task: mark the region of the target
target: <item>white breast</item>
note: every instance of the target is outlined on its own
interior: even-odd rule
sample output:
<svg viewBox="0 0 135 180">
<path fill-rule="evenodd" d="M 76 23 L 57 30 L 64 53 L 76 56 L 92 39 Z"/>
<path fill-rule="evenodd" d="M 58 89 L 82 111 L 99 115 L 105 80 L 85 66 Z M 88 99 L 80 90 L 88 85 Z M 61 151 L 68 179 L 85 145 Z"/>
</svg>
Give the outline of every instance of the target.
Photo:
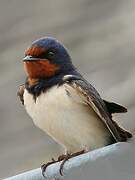
<svg viewBox="0 0 135 180">
<path fill-rule="evenodd" d="M 59 87 L 55 86 L 46 92 L 37 97 L 36 102 L 31 94 L 25 89 L 24 96 L 24 102 L 26 109 L 28 113 L 32 118 L 36 126 L 40 127 L 44 131 L 59 143 L 63 145 L 68 151 L 73 152 L 81 150 L 85 147 L 89 149 L 92 149 L 106 145 L 109 132 L 93 110 L 88 105 L 84 104 L 80 97 L 74 92 L 69 95 L 66 91 L 66 86 L 64 85 Z"/>
</svg>

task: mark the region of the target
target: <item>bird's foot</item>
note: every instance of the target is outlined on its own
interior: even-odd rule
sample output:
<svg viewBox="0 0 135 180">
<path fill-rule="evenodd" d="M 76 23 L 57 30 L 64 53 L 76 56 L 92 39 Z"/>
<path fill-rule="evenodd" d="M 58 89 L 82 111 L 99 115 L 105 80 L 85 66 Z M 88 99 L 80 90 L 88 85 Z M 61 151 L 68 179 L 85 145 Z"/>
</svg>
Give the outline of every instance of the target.
<svg viewBox="0 0 135 180">
<path fill-rule="evenodd" d="M 56 159 L 52 158 L 52 161 L 47 162 L 47 163 L 42 165 L 41 167 L 42 173 L 42 174 L 45 178 L 45 175 L 44 175 L 47 167 L 52 164 L 57 163 L 55 162 L 59 162 L 65 159 L 66 155 L 63 154 L 59 156 L 58 159 L 59 160 L 54 160 Z"/>
<path fill-rule="evenodd" d="M 41 167 L 42 173 L 42 174 L 45 178 L 45 175 L 44 175 L 47 167 L 50 165 L 55 163 L 59 161 L 57 159 L 56 161 L 53 157 L 52 160 L 52 161 L 47 162 L 47 163 L 42 165 Z"/>
<path fill-rule="evenodd" d="M 59 171 L 61 176 L 63 176 L 63 169 L 65 162 L 69 160 L 69 159 L 82 154 L 86 152 L 85 150 L 81 150 L 81 151 L 74 153 L 70 154 L 70 153 L 65 154 L 67 155 L 63 155 L 63 159 L 61 160 L 63 160 L 60 166 L 60 170 Z M 59 158 L 58 157 L 58 159 L 59 159 Z"/>
<path fill-rule="evenodd" d="M 61 176 L 63 176 L 63 169 L 65 162 L 69 160 L 69 159 L 82 154 L 86 152 L 85 150 L 81 150 L 81 151 L 74 153 L 70 154 L 72 153 L 68 153 L 65 155 L 63 154 L 58 157 L 58 160 L 55 160 L 53 157 L 51 162 L 50 160 L 48 163 L 42 165 L 41 167 L 42 171 L 42 174 L 45 178 L 45 173 L 46 169 L 49 165 L 54 164 L 54 163 L 62 161 L 62 163 L 61 163 L 59 171 Z"/>
</svg>

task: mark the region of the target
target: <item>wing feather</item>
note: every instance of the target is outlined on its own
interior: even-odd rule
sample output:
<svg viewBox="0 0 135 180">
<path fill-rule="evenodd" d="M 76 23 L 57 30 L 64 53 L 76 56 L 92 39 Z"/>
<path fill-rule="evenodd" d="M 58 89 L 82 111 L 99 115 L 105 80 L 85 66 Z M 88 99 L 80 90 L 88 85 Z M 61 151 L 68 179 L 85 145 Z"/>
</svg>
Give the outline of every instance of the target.
<svg viewBox="0 0 135 180">
<path fill-rule="evenodd" d="M 81 77 L 80 78 L 80 79 L 72 76 L 72 78 L 70 82 L 70 78 L 65 78 L 69 86 L 73 88 L 76 92 L 80 96 L 84 103 L 86 103 L 93 108 L 93 109 L 104 123 L 107 127 L 112 135 L 116 141 L 116 142 L 123 141 L 119 131 L 120 128 L 117 127 L 118 125 L 112 121 L 111 116 L 108 111 L 106 106 L 104 102 L 94 87 L 89 83 Z"/>
</svg>

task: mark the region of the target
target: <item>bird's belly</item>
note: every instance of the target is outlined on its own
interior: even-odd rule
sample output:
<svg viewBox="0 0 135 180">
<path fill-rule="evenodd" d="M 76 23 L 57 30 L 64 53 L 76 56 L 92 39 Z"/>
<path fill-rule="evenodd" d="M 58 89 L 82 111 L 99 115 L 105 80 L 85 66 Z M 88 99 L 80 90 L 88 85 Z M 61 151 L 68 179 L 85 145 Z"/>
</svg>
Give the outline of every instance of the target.
<svg viewBox="0 0 135 180">
<path fill-rule="evenodd" d="M 73 152 L 81 150 L 84 148 L 93 149 L 107 145 L 109 141 L 110 134 L 108 130 L 93 110 L 92 108 L 85 104 L 76 101 L 69 96 L 65 90 L 64 85 L 59 87 L 54 87 L 46 92 L 37 97 L 36 102 L 34 100 L 33 96 L 25 90 L 24 95 L 24 102 L 26 109 L 28 113 L 32 118 L 35 124 L 49 135 L 55 140 L 59 143 L 63 145 L 68 151 Z"/>
</svg>

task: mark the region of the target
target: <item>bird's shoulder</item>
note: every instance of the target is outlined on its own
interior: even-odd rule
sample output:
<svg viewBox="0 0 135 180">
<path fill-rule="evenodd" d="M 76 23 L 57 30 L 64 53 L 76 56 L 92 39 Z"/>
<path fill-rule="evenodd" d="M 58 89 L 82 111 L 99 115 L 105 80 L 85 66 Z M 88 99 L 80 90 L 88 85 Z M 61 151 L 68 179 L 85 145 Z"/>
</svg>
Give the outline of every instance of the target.
<svg viewBox="0 0 135 180">
<path fill-rule="evenodd" d="M 24 105 L 24 101 L 23 94 L 24 96 L 25 85 L 23 83 L 21 86 L 20 84 L 18 91 L 17 90 L 17 95 L 19 98 L 22 104 Z"/>
</svg>

